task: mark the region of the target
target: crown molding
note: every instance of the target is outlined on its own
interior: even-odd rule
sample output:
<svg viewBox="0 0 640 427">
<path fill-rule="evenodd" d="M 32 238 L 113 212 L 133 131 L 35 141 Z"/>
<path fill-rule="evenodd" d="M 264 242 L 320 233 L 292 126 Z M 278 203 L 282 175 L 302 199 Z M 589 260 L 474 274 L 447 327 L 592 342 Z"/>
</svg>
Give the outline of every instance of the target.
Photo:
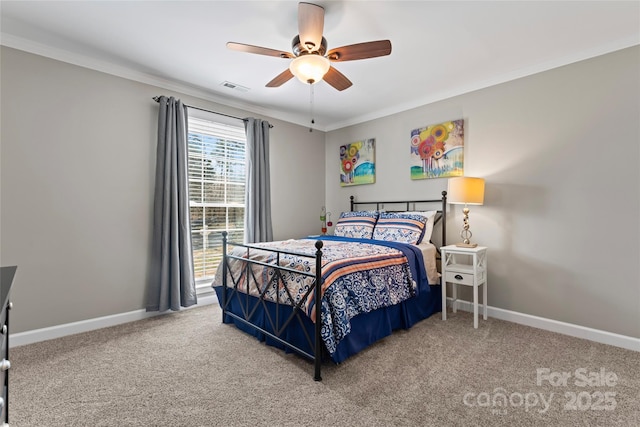
<svg viewBox="0 0 640 427">
<path fill-rule="evenodd" d="M 214 94 L 204 89 L 134 70 L 130 68 L 56 48 L 6 33 L 0 33 L 0 44 L 12 48 L 127 79 L 200 98 L 204 100 L 302 126 L 308 127 L 308 120 L 297 115 L 261 107 Z M 407 103 L 400 104 L 341 122 L 336 122 L 322 126 L 314 126 L 315 130 L 327 132 L 385 117 L 454 97 L 571 64 L 634 46 L 640 45 L 640 41 L 636 35 L 609 44 L 555 59 L 530 67 L 520 69 L 485 80 L 438 93 Z"/>
<path fill-rule="evenodd" d="M 263 108 L 250 103 L 246 103 L 214 94 L 204 89 L 176 81 L 160 77 L 109 62 L 46 45 L 7 33 L 0 32 L 0 45 L 34 54 L 107 74 L 173 91 L 230 107 L 241 110 L 307 127 L 306 119 L 302 119 L 298 116 L 275 110 Z M 317 126 L 316 130 L 324 131 Z"/>
<path fill-rule="evenodd" d="M 333 123 L 331 126 L 327 126 L 326 132 L 392 115 L 461 95 L 547 71 L 628 48 L 640 45 L 640 40 L 636 35 L 612 43 L 558 58 L 526 68 L 517 69 L 486 80 L 478 81 L 468 85 L 457 87 L 450 91 L 439 92 L 407 103 L 400 104 L 362 116 L 356 117 L 346 121 Z"/>
</svg>

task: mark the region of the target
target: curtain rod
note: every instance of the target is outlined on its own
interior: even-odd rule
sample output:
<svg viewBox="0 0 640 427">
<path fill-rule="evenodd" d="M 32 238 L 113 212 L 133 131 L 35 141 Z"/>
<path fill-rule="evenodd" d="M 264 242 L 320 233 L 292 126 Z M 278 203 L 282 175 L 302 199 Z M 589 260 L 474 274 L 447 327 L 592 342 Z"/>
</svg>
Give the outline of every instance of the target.
<svg viewBox="0 0 640 427">
<path fill-rule="evenodd" d="M 242 118 L 235 116 L 223 113 L 217 112 L 199 107 L 189 105 L 185 104 L 186 107 L 196 109 L 202 111 L 224 116 L 236 119 L 243 121 L 243 122 L 247 120 L 246 118 Z M 152 98 L 154 101 L 159 102 L 161 96 L 157 96 Z M 269 124 L 269 128 L 273 128 L 273 124 Z"/>
</svg>

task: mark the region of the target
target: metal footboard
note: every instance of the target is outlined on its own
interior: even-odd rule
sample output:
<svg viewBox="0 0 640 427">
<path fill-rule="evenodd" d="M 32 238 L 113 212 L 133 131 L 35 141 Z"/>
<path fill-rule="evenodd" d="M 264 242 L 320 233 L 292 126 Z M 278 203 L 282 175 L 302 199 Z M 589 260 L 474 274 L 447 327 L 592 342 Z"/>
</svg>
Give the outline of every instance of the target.
<svg viewBox="0 0 640 427">
<path fill-rule="evenodd" d="M 321 381 L 321 366 L 323 345 L 321 339 L 321 320 L 322 256 L 322 241 L 318 240 L 315 244 L 316 251 L 314 255 L 271 249 L 249 244 L 236 243 L 227 240 L 228 234 L 226 231 L 222 233 L 223 251 L 222 299 L 221 304 L 223 321 L 228 316 L 262 333 L 288 348 L 314 361 L 314 381 Z M 312 283 L 302 298 L 296 303 L 282 277 L 283 272 L 314 278 Z M 278 265 L 282 254 L 293 255 L 306 258 L 315 259 L 315 274 Z M 283 336 L 288 326 L 294 321 L 298 321 L 312 352 L 306 351 L 292 343 L 288 342 Z M 307 316 L 303 306 L 312 291 L 315 307 L 315 321 L 313 337 L 309 336 L 301 316 Z M 268 289 L 275 282 L 276 288 L 282 282 L 289 302 L 280 300 L 280 293 L 276 292 L 277 298 L 275 302 L 265 299 L 265 295 Z M 252 265 L 259 265 L 273 269 L 274 273 L 266 284 L 257 278 L 253 272 Z M 276 263 L 267 263 L 251 259 L 250 252 L 257 250 L 274 254 Z M 269 331 L 257 324 L 256 313 L 260 304 L 264 308 L 268 323 L 273 332 Z M 229 260 L 238 260 L 246 263 L 237 278 L 230 274 Z M 235 299 L 239 303 L 242 313 L 238 315 L 228 310 L 229 304 Z M 280 317 L 280 305 L 293 306 L 291 314 L 285 318 Z M 228 250 L 229 246 L 245 248 L 244 256 L 231 255 Z M 252 285 L 258 294 L 258 303 L 253 303 L 249 295 Z M 268 304 L 276 304 L 275 316 L 272 316 L 267 308 Z M 240 291 L 237 286 L 244 280 L 247 292 Z M 228 275 L 233 283 L 228 284 Z"/>
</svg>

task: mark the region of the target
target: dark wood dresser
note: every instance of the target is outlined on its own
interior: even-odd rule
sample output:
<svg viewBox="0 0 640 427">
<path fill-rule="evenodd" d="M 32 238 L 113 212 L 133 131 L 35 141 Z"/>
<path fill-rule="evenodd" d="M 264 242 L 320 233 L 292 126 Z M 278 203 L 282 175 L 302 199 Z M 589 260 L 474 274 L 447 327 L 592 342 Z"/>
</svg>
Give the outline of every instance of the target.
<svg viewBox="0 0 640 427">
<path fill-rule="evenodd" d="M 1 414 L 0 423 L 7 426 L 9 422 L 9 409 L 8 405 L 9 391 L 9 370 L 10 366 L 9 355 L 9 313 L 12 305 L 9 300 L 9 296 L 12 284 L 17 268 L 15 265 L 8 267 L 1 267 L 0 284 L 0 302 L 1 306 L 0 323 L 1 340 L 2 340 L 0 355 L 0 387 L 2 387 L 2 394 L 0 398 Z"/>
</svg>

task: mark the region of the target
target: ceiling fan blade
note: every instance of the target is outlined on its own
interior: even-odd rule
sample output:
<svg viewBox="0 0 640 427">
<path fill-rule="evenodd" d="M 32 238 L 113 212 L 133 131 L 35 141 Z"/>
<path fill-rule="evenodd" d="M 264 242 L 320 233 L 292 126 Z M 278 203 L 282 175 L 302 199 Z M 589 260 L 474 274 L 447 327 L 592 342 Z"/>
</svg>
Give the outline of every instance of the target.
<svg viewBox="0 0 640 427">
<path fill-rule="evenodd" d="M 278 87 L 290 80 L 290 79 L 294 77 L 294 76 L 288 68 L 273 79 L 268 83 L 267 82 L 266 87 Z"/>
<path fill-rule="evenodd" d="M 339 91 L 346 89 L 352 86 L 352 82 L 345 76 L 336 69 L 331 66 L 328 71 L 322 79 Z"/>
<path fill-rule="evenodd" d="M 259 54 L 264 55 L 285 58 L 293 58 L 294 56 L 292 53 L 263 47 L 250 45 L 241 43 L 232 42 L 228 42 L 226 45 L 229 49 L 247 53 Z"/>
<path fill-rule="evenodd" d="M 312 52 L 316 51 L 321 45 L 323 35 L 324 17 L 324 8 L 315 4 L 300 2 L 298 9 L 298 20 L 299 36 L 301 44 L 307 51 Z"/>
<path fill-rule="evenodd" d="M 391 42 L 388 40 L 381 40 L 377 41 L 367 42 L 344 46 L 330 50 L 327 54 L 328 59 L 335 62 L 340 61 L 347 61 L 371 58 L 389 55 L 391 52 Z"/>
</svg>

